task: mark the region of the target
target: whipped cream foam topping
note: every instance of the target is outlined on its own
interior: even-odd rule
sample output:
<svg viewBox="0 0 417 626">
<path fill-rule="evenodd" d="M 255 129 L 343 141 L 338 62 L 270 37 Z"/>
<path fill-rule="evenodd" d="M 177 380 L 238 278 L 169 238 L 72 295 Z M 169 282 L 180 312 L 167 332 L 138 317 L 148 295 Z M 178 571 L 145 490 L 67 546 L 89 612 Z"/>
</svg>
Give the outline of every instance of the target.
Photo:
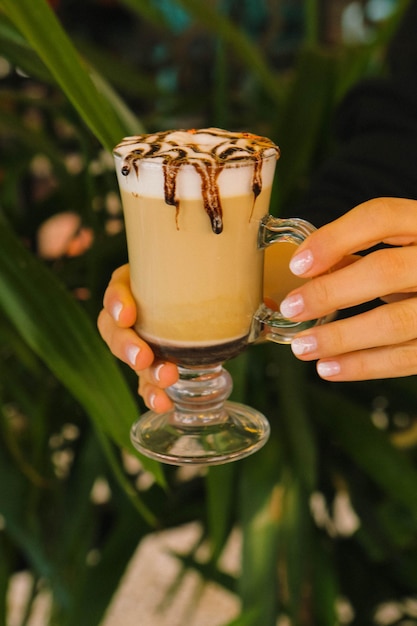
<svg viewBox="0 0 417 626">
<path fill-rule="evenodd" d="M 255 201 L 262 189 L 262 160 L 268 157 L 279 158 L 280 150 L 270 139 L 249 133 L 227 131 L 215 128 L 197 130 L 171 130 L 153 134 L 125 137 L 113 151 L 122 158 L 121 174 L 127 177 L 133 173 L 138 179 L 140 175 L 140 161 L 152 159 L 156 163 L 162 163 L 164 168 L 164 195 L 166 203 L 176 207 L 177 217 L 180 207 L 180 200 L 177 195 L 177 176 L 180 168 L 186 165 L 192 165 L 201 179 L 201 188 L 205 211 L 210 219 L 213 232 L 217 234 L 221 233 L 223 228 L 221 197 L 218 181 L 219 174 L 226 168 L 253 163 L 251 186 Z"/>
</svg>

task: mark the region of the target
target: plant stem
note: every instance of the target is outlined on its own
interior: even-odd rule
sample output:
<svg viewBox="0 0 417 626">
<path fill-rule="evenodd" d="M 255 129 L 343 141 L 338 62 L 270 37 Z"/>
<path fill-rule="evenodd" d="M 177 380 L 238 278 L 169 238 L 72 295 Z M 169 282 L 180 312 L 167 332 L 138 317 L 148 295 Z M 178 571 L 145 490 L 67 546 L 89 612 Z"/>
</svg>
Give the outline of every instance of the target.
<svg viewBox="0 0 417 626">
<path fill-rule="evenodd" d="M 319 13 L 318 0 L 305 0 L 305 42 L 308 47 L 313 47 L 317 45 L 319 40 Z"/>
</svg>

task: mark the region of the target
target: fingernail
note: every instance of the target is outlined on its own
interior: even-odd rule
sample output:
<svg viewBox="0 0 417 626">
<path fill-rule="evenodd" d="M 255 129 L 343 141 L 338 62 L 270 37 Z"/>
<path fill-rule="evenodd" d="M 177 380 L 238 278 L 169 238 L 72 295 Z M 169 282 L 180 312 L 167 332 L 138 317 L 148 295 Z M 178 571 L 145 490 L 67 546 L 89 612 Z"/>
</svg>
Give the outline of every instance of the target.
<svg viewBox="0 0 417 626">
<path fill-rule="evenodd" d="M 154 377 L 157 382 L 160 382 L 160 372 L 164 365 L 165 364 L 161 363 L 155 368 L 154 373 Z"/>
<path fill-rule="evenodd" d="M 155 410 L 156 406 L 156 395 L 155 393 L 151 393 L 148 399 L 148 404 L 151 409 Z"/>
<path fill-rule="evenodd" d="M 312 267 L 314 259 L 311 250 L 306 250 L 302 252 L 293 256 L 290 262 L 289 266 L 292 273 L 298 276 L 302 275 L 308 271 Z"/>
<path fill-rule="evenodd" d="M 282 301 L 280 307 L 280 311 L 283 316 L 287 318 L 291 318 L 296 316 L 301 313 L 304 309 L 304 301 L 301 295 L 298 294 L 288 297 Z"/>
<path fill-rule="evenodd" d="M 116 302 L 113 306 L 111 310 L 111 314 L 113 318 L 116 322 L 118 322 L 123 308 L 123 304 L 120 302 Z"/>
<path fill-rule="evenodd" d="M 140 348 L 136 345 L 130 345 L 126 350 L 127 358 L 130 364 L 134 367 L 135 367 L 136 363 L 136 358 L 140 351 Z"/>
<path fill-rule="evenodd" d="M 291 344 L 291 348 L 294 354 L 298 356 L 308 354 L 315 351 L 317 348 L 317 342 L 315 336 L 303 336 L 294 339 Z"/>
<path fill-rule="evenodd" d="M 339 362 L 335 361 L 324 361 L 317 364 L 317 370 L 320 376 L 325 378 L 334 376 L 340 373 L 341 369 Z"/>
</svg>

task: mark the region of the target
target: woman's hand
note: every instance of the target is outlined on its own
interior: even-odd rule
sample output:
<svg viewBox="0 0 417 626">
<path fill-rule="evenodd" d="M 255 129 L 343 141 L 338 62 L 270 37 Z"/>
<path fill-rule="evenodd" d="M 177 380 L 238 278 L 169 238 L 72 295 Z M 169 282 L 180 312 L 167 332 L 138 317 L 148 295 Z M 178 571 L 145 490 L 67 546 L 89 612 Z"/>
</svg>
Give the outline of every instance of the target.
<svg viewBox="0 0 417 626">
<path fill-rule="evenodd" d="M 335 311 L 365 303 L 380 298 L 385 304 L 366 312 L 310 329 L 298 334 L 292 342 L 292 351 L 301 360 L 318 360 L 317 369 L 320 376 L 326 380 L 345 381 L 398 377 L 417 374 L 417 201 L 397 198 L 379 198 L 360 205 L 342 217 L 316 231 L 299 247 L 291 262 L 293 274 L 313 279 L 290 293 L 281 305 L 281 313 L 297 322 L 325 316 Z M 160 413 L 170 409 L 173 405 L 164 390 L 178 379 L 178 368 L 172 363 L 154 361 L 152 350 L 132 329 L 136 319 L 136 307 L 130 290 L 129 269 L 126 264 L 114 272 L 104 296 L 104 307 L 99 316 L 98 325 L 100 333 L 114 355 L 132 367 L 139 377 L 139 393 L 148 407 Z M 390 248 L 380 249 L 363 256 L 355 255 L 380 243 L 390 244 Z"/>
<path fill-rule="evenodd" d="M 301 360 L 318 360 L 317 371 L 322 378 L 334 381 L 346 381 L 398 377 L 417 374 L 417 201 L 397 198 L 380 198 L 363 203 L 342 217 L 316 231 L 299 247 L 289 264 L 294 274 L 312 279 L 290 293 L 281 304 L 282 314 L 296 321 L 318 318 L 339 310 L 381 298 L 386 304 L 346 319 L 342 319 L 299 333 L 292 342 L 292 351 Z M 365 256 L 353 256 L 358 252 L 366 250 L 380 243 L 389 244 L 393 247 L 373 251 Z"/>
<path fill-rule="evenodd" d="M 118 358 L 129 365 L 139 376 L 139 384 L 138 391 L 147 406 L 158 413 L 167 411 L 173 406 L 164 389 L 178 380 L 178 368 L 172 363 L 154 361 L 154 355 L 147 343 L 142 340 L 132 328 L 136 320 L 137 310 L 130 288 L 129 271 L 129 266 L 125 265 L 114 271 L 104 296 L 104 307 L 98 316 L 98 328 L 101 335 L 113 354 Z"/>
</svg>

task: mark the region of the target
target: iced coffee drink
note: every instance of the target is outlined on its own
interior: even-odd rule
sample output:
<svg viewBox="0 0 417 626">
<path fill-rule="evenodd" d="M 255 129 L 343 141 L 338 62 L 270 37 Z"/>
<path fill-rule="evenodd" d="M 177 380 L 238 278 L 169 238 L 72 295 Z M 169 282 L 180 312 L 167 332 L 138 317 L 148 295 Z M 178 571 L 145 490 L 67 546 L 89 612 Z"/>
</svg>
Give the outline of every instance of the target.
<svg viewBox="0 0 417 626">
<path fill-rule="evenodd" d="M 260 220 L 268 213 L 272 183 L 279 149 L 271 140 L 254 135 L 209 128 L 204 130 L 172 131 L 126 138 L 115 149 L 117 172 L 125 216 L 132 289 L 138 308 L 136 330 L 152 347 L 157 356 L 186 365 L 223 362 L 245 348 L 253 316 L 262 300 L 262 272 L 264 252 L 257 245 Z"/>
</svg>

